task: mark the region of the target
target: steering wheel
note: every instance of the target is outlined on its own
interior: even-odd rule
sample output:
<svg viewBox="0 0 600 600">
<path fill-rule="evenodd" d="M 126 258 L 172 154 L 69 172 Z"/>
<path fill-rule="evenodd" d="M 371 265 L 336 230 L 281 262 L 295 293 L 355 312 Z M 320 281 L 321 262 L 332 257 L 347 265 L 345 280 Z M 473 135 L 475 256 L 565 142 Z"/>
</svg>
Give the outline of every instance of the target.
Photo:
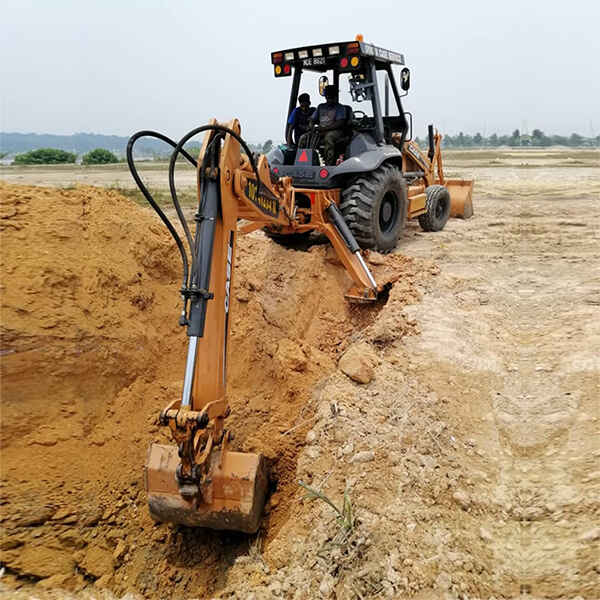
<svg viewBox="0 0 600 600">
<path fill-rule="evenodd" d="M 363 125 L 365 121 L 368 117 L 366 113 L 364 111 L 360 110 L 353 110 L 352 119 L 354 125 L 358 127 L 364 126 Z"/>
</svg>

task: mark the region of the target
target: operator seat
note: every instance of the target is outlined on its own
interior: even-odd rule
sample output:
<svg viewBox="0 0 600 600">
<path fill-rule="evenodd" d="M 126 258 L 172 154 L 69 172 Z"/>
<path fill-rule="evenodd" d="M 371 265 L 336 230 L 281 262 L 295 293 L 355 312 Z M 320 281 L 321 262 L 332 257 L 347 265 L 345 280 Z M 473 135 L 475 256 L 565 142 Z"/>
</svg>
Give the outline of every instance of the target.
<svg viewBox="0 0 600 600">
<path fill-rule="evenodd" d="M 348 148 L 353 136 L 353 130 L 352 126 L 353 116 L 353 111 L 350 105 L 342 105 L 345 110 L 346 115 L 343 128 L 342 127 L 343 136 L 335 145 L 335 153 L 338 158 L 341 154 L 345 160 Z M 298 148 L 311 148 L 317 150 L 322 154 L 323 152 L 323 145 L 321 137 L 319 134 L 309 136 L 304 145 L 298 144 Z M 313 166 L 319 165 L 316 153 L 313 157 Z"/>
</svg>

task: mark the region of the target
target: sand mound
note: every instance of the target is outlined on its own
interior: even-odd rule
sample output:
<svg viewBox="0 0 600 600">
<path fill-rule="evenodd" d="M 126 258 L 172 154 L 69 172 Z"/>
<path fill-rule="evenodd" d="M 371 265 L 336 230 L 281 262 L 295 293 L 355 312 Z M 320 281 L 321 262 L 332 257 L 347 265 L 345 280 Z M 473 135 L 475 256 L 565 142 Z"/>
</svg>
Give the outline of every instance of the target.
<svg viewBox="0 0 600 600">
<path fill-rule="evenodd" d="M 51 429 L 52 422 L 72 410 L 71 403 L 81 402 L 91 420 L 100 413 L 116 392 L 147 371 L 154 355 L 165 352 L 165 340 L 176 331 L 171 286 L 177 275 L 170 241 L 151 216 L 115 193 L 86 188 L 64 191 L 4 186 L 0 190 L 2 198 L 2 302 L 1 315 L 3 396 L 4 400 L 3 436 L 5 443 L 12 443 L 15 436 L 31 436 L 30 443 L 49 445 L 58 437 L 69 438 L 73 432 Z"/>
<path fill-rule="evenodd" d="M 3 538 L 1 559 L 14 586 L 26 583 L 77 590 L 94 583 L 122 594 L 130 588 L 151 596 L 203 595 L 225 586 L 228 567 L 235 557 L 248 555 L 252 538 L 156 525 L 148 518 L 141 476 L 147 445 L 152 441 L 170 441 L 155 423 L 159 410 L 180 393 L 185 353 L 185 333 L 177 326 L 179 273 L 178 254 L 155 216 L 113 192 L 91 188 L 60 190 L 2 185 L 2 344 Z M 392 270 L 401 280 L 393 289 L 385 312 L 379 317 L 383 304 L 362 308 L 347 304 L 343 295 L 350 281 L 325 246 L 314 246 L 307 252 L 283 249 L 259 234 L 239 239 L 235 280 L 228 389 L 232 411 L 228 426 L 235 432 L 237 449 L 263 452 L 272 464 L 273 492 L 260 538 L 274 541 L 288 520 L 293 503 L 298 452 L 319 414 L 316 410 L 322 386 L 349 345 L 362 338 L 382 347 L 411 328 L 397 308 L 416 298 L 414 279 L 421 276 L 415 261 L 397 256 L 374 259 L 374 270 Z"/>
</svg>

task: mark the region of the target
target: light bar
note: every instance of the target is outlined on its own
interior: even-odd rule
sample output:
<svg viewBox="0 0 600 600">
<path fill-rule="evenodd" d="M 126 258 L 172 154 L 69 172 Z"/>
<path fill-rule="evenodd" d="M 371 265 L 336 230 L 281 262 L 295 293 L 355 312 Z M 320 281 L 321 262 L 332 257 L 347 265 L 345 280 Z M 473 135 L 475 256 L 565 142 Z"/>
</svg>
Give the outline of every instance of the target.
<svg viewBox="0 0 600 600">
<path fill-rule="evenodd" d="M 321 48 L 314 48 L 312 51 L 312 56 L 315 57 L 321 57 L 323 56 L 323 52 Z"/>
<path fill-rule="evenodd" d="M 336 46 L 329 46 L 328 49 L 328 54 L 331 55 L 335 55 L 339 54 L 340 50 L 339 51 L 339 46 L 335 45 Z"/>
<path fill-rule="evenodd" d="M 290 61 L 294 60 L 294 53 L 292 52 L 286 52 L 284 56 L 285 57 L 285 61 Z"/>
<path fill-rule="evenodd" d="M 300 59 L 304 59 L 308 58 L 308 50 L 299 50 L 298 53 L 298 58 Z"/>
</svg>

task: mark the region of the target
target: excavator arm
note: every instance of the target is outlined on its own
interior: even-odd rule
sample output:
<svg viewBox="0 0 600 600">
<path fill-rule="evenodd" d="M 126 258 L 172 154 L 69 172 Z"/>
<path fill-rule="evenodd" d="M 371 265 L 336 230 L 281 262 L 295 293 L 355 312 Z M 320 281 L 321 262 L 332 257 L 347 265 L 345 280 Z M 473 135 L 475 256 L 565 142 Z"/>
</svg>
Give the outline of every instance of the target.
<svg viewBox="0 0 600 600">
<path fill-rule="evenodd" d="M 339 190 L 302 190 L 310 199 L 310 211 L 298 210 L 290 177 L 272 182 L 267 157 L 261 156 L 255 164 L 252 155 L 242 155 L 239 121 L 235 120 L 223 125 L 213 122 L 208 126 L 197 162 L 198 176 L 198 205 L 190 273 L 181 291 L 185 305 L 179 322 L 186 327 L 188 341 L 187 358 L 181 399 L 174 399 L 160 414 L 160 424 L 169 427 L 175 445 L 151 444 L 144 472 L 151 516 L 156 520 L 196 526 L 252 532 L 258 529 L 267 490 L 267 471 L 262 455 L 231 451 L 229 444 L 231 436 L 223 424 L 230 410 L 226 398 L 227 357 L 230 325 L 230 296 L 235 270 L 235 254 L 239 220 L 244 219 L 252 225 L 267 225 L 294 231 L 318 230 L 328 237 L 354 284 L 346 296 L 355 301 L 371 301 L 376 299 L 379 289 L 362 256 L 358 245 L 338 209 Z"/>
</svg>

